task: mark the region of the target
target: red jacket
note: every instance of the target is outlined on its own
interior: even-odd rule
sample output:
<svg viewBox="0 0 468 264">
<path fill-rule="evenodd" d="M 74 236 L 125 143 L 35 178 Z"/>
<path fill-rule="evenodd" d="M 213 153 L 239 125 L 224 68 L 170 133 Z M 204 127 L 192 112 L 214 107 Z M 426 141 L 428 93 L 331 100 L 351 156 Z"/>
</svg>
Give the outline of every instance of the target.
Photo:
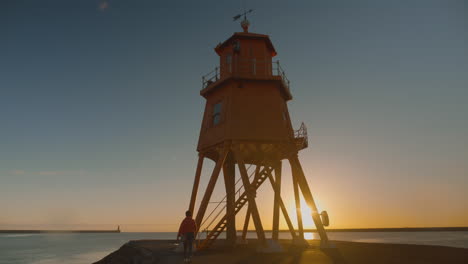
<svg viewBox="0 0 468 264">
<path fill-rule="evenodd" d="M 191 232 L 195 233 L 197 228 L 195 221 L 190 217 L 186 217 L 182 222 L 179 229 L 178 236 L 184 235 L 187 233 Z"/>
</svg>

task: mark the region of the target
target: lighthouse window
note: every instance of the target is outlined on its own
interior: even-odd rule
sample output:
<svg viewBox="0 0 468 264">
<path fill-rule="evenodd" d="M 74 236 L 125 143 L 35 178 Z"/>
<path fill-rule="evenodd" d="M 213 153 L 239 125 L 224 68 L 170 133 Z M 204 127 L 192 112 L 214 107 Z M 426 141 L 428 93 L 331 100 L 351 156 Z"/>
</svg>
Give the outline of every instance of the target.
<svg viewBox="0 0 468 264">
<path fill-rule="evenodd" d="M 213 108 L 213 117 L 212 115 L 213 121 L 213 125 L 218 125 L 220 123 L 221 119 L 221 115 L 222 103 L 220 102 L 216 104 L 215 104 Z"/>
<path fill-rule="evenodd" d="M 252 61 L 252 71 L 253 75 L 256 75 L 256 58 L 253 58 Z"/>
<path fill-rule="evenodd" d="M 229 54 L 226 56 L 226 60 L 227 68 L 228 72 L 232 72 L 232 56 L 233 55 Z"/>
<path fill-rule="evenodd" d="M 240 43 L 237 39 L 234 43 L 233 47 L 234 51 L 235 52 L 239 52 L 240 50 Z"/>
</svg>

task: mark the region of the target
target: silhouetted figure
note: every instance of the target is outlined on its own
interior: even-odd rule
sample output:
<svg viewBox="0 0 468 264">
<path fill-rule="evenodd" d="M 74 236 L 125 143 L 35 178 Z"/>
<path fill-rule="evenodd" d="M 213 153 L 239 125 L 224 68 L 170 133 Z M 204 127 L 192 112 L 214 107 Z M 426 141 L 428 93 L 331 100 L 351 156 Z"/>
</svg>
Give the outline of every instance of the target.
<svg viewBox="0 0 468 264">
<path fill-rule="evenodd" d="M 192 254 L 192 248 L 194 240 L 196 229 L 197 229 L 195 221 L 192 218 L 192 212 L 190 211 L 186 211 L 185 216 L 186 214 L 186 217 L 182 222 L 180 226 L 177 238 L 178 241 L 181 236 L 184 244 L 184 262 L 189 262 L 191 258 Z"/>
</svg>

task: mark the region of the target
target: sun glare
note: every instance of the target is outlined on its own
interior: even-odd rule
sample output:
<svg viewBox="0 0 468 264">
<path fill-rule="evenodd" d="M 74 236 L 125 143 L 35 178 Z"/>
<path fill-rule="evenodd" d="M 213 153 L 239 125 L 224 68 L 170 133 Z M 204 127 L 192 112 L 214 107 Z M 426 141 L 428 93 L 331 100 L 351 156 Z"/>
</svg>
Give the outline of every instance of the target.
<svg viewBox="0 0 468 264">
<path fill-rule="evenodd" d="M 305 232 L 304 234 L 304 238 L 307 240 L 313 240 L 315 236 L 314 233 L 310 232 Z"/>
<path fill-rule="evenodd" d="M 302 198 L 301 200 L 301 208 L 303 224 L 304 229 L 314 229 L 315 227 L 315 225 L 312 218 L 312 211 L 311 209 Z"/>
</svg>

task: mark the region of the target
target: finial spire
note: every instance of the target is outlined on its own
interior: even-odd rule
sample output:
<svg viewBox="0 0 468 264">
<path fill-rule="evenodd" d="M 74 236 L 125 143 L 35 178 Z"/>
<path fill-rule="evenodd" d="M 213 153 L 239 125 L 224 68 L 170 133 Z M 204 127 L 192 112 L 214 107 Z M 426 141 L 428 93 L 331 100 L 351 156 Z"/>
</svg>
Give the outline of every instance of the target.
<svg viewBox="0 0 468 264">
<path fill-rule="evenodd" d="M 250 25 L 250 23 L 247 18 L 247 14 L 248 14 L 254 11 L 252 10 L 254 9 L 250 9 L 246 11 L 233 17 L 234 22 L 235 21 L 242 17 L 242 15 L 244 19 L 241 22 L 241 26 L 246 34 L 248 32 L 248 28 Z"/>
</svg>

